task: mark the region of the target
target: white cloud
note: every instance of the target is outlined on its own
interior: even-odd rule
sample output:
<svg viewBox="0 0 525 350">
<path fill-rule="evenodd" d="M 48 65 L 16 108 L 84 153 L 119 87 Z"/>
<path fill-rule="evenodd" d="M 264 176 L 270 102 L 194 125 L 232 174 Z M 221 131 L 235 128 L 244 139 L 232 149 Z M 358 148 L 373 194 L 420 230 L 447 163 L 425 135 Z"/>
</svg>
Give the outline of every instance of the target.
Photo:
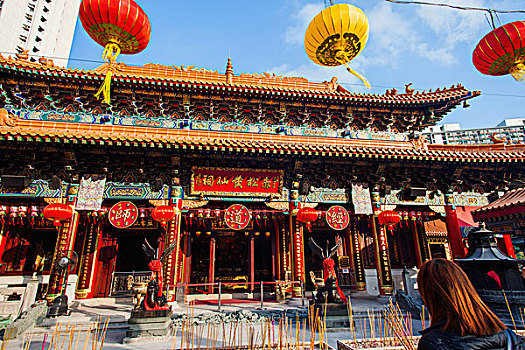
<svg viewBox="0 0 525 350">
<path fill-rule="evenodd" d="M 457 62 L 456 58 L 450 51 L 445 48 L 433 49 L 428 49 L 426 45 L 421 45 L 418 50 L 420 56 L 429 60 L 432 62 L 437 63 L 443 65 L 451 65 Z"/>
<path fill-rule="evenodd" d="M 470 43 L 479 39 L 479 32 L 488 25 L 483 12 L 477 11 L 467 11 L 435 6 L 418 6 L 416 13 L 424 27 L 430 28 L 439 39 L 439 43 L 448 49 L 454 49 L 458 44 L 465 43 Z M 484 0 L 464 0 L 460 2 L 461 6 L 480 7 L 485 7 L 487 6 Z M 458 4 L 457 0 L 439 0 L 440 3 Z"/>
<path fill-rule="evenodd" d="M 286 29 L 285 36 L 285 42 L 292 44 L 298 44 L 303 45 L 305 33 L 308 26 L 311 21 L 317 14 L 323 10 L 323 6 L 321 2 L 316 3 L 306 4 L 300 8 L 300 10 L 292 15 L 293 24 Z"/>
<path fill-rule="evenodd" d="M 369 65 L 383 65 L 388 64 L 395 65 L 398 58 L 402 56 L 408 51 L 416 51 L 421 40 L 417 32 L 409 21 L 400 14 L 394 11 L 390 4 L 383 3 L 378 5 L 371 10 L 367 14 L 370 26 L 370 36 L 368 44 L 364 51 L 366 56 L 361 58 L 364 64 Z"/>
</svg>

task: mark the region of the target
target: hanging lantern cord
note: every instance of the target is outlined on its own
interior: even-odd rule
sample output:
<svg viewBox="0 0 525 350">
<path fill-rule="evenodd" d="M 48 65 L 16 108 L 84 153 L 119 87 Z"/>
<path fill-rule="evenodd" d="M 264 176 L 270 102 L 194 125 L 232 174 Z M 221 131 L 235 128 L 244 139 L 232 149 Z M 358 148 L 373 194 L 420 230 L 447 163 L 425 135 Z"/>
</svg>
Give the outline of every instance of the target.
<svg viewBox="0 0 525 350">
<path fill-rule="evenodd" d="M 509 71 L 512 76 L 518 81 L 525 81 L 525 58 L 521 57 L 523 58 L 518 59 L 516 63 L 511 67 Z"/>
<path fill-rule="evenodd" d="M 368 80 L 363 76 L 359 73 L 354 70 L 348 65 L 348 61 L 346 52 L 342 49 L 341 49 L 339 50 L 338 50 L 335 56 L 335 59 L 339 62 L 345 65 L 348 72 L 353 75 L 360 79 L 368 89 L 372 88 Z"/>
<path fill-rule="evenodd" d="M 348 72 L 353 75 L 359 78 L 364 84 L 368 89 L 371 89 L 371 86 L 368 80 L 363 76 L 354 70 L 349 66 L 347 62 L 344 62 L 345 65 Z"/>
<path fill-rule="evenodd" d="M 113 65 L 119 55 L 121 51 L 120 47 L 114 43 L 108 43 L 105 48 L 102 58 L 109 63 L 108 69 L 106 73 L 106 76 L 102 85 L 94 96 L 98 99 L 101 94 L 104 96 L 103 103 L 110 104 L 110 88 L 113 70 Z"/>
</svg>

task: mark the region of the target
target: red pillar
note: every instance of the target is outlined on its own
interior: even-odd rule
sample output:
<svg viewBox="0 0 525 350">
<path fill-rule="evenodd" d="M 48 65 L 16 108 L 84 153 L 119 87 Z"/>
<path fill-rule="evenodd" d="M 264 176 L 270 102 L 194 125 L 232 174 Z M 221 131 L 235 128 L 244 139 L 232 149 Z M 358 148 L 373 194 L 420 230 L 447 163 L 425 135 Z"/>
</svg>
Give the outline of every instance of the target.
<svg viewBox="0 0 525 350">
<path fill-rule="evenodd" d="M 178 265 L 178 260 L 180 252 L 180 238 L 181 218 L 182 200 L 179 198 L 172 199 L 175 212 L 175 217 L 170 221 L 165 235 L 164 244 L 164 248 L 169 247 L 172 243 L 176 242 L 176 246 L 172 253 L 165 260 L 163 268 L 164 280 L 165 285 L 170 287 L 169 291 L 169 295 L 167 295 L 168 300 L 173 300 L 175 291 L 171 286 L 177 283 Z"/>
<path fill-rule="evenodd" d="M 512 258 L 516 259 L 516 253 L 515 255 L 514 247 L 512 243 L 511 236 L 510 234 L 503 234 L 503 238 L 505 249 L 505 253 Z"/>
<path fill-rule="evenodd" d="M 7 221 L 3 221 L 5 222 L 0 222 L 0 257 L 2 257 L 4 252 L 6 247 L 6 242 L 7 244 L 9 230 Z M 6 267 L 4 264 L 3 271 L 5 271 Z M 0 264 L 3 260 L 0 258 Z"/>
<path fill-rule="evenodd" d="M 57 237 L 57 242 L 55 247 L 55 251 L 53 256 L 46 299 L 49 305 L 57 296 L 61 294 L 63 286 L 68 281 L 63 281 L 63 273 L 55 268 L 57 259 L 60 259 L 62 254 L 67 252 L 68 256 L 71 257 L 71 252 L 74 246 L 75 239 L 79 220 L 79 214 L 75 211 L 71 219 L 63 223 L 63 225 L 59 227 L 59 231 Z M 68 203 L 72 205 L 74 203 Z"/>
<path fill-rule="evenodd" d="M 446 194 L 445 196 L 446 206 L 445 204 L 446 219 L 446 223 L 449 241 L 450 243 L 454 259 L 461 259 L 465 257 L 467 250 L 463 242 L 460 228 L 455 206 L 453 194 Z"/>
<path fill-rule="evenodd" d="M 255 282 L 255 238 L 253 232 L 252 232 L 250 240 L 250 291 L 254 292 Z"/>
<path fill-rule="evenodd" d="M 305 281 L 304 268 L 305 270 L 304 259 L 304 250 L 303 233 L 303 229 L 301 225 L 298 221 L 296 217 L 298 209 L 300 209 L 300 202 L 296 201 L 289 201 L 289 221 L 290 233 L 292 237 L 293 266 L 293 281 Z M 293 296 L 301 296 L 301 290 L 299 285 L 293 285 Z"/>
<path fill-rule="evenodd" d="M 273 280 L 277 280 L 276 270 L 278 265 L 277 258 L 277 254 L 276 250 L 277 242 L 276 244 L 278 234 L 278 230 L 277 229 L 275 234 L 271 235 L 270 240 L 271 244 L 272 264 L 272 276 Z"/>
<path fill-rule="evenodd" d="M 374 241 L 374 248 L 376 260 L 376 266 L 378 282 L 378 286 L 380 295 L 393 295 L 393 282 L 390 262 L 389 253 L 388 242 L 384 226 L 379 224 L 377 217 L 380 214 L 381 210 L 380 196 L 378 192 L 372 192 L 372 207 L 374 212 L 371 218 L 371 225 Z"/>
<path fill-rule="evenodd" d="M 192 240 L 191 236 L 189 234 L 184 236 L 185 239 L 183 240 L 185 245 L 184 264 L 184 272 L 183 283 L 190 283 L 191 269 L 191 260 L 192 254 L 191 250 Z"/>
<path fill-rule="evenodd" d="M 362 249 L 359 235 L 356 223 L 353 219 L 347 230 L 349 236 L 350 244 L 350 250 L 349 252 L 351 256 L 352 266 L 355 272 L 355 277 L 358 291 L 366 291 L 366 281 L 363 262 L 361 253 Z"/>
<path fill-rule="evenodd" d="M 209 274 L 208 283 L 214 283 L 215 267 L 215 237 L 211 235 L 210 242 L 210 247 L 209 268 Z M 213 293 L 214 286 L 209 284 L 208 289 L 208 293 L 211 294 Z"/>
<path fill-rule="evenodd" d="M 92 298 L 94 290 L 95 270 L 99 239 L 105 218 L 99 218 L 98 220 L 87 225 L 82 251 L 81 262 L 79 269 L 76 295 L 76 299 L 83 299 Z"/>
<path fill-rule="evenodd" d="M 417 228 L 417 223 L 415 220 L 411 220 L 412 222 L 408 225 L 410 226 L 413 237 L 415 248 L 417 267 L 420 268 L 423 263 L 422 249 Z"/>
</svg>

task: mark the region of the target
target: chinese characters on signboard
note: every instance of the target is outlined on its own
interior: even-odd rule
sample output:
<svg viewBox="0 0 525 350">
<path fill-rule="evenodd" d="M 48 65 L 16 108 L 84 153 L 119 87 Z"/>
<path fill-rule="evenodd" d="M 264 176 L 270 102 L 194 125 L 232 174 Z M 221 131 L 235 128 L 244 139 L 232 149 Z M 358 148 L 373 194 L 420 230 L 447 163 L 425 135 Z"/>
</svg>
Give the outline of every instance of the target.
<svg viewBox="0 0 525 350">
<path fill-rule="evenodd" d="M 101 209 L 106 181 L 106 177 L 103 175 L 100 176 L 96 175 L 84 175 L 81 180 L 80 187 L 78 193 L 77 198 L 76 210 L 92 210 L 97 211 Z"/>
<path fill-rule="evenodd" d="M 379 263 L 382 269 L 381 277 L 383 286 L 392 286 L 392 279 L 388 251 L 388 244 L 386 235 L 386 231 L 382 224 L 378 229 L 378 235 L 379 240 L 378 244 L 379 248 L 379 259 L 378 263 Z"/>
<path fill-rule="evenodd" d="M 197 195 L 201 194 L 212 195 L 235 196 L 269 196 L 273 194 L 277 195 L 282 192 L 283 171 L 260 169 L 262 170 L 246 169 L 215 168 L 202 168 L 192 167 L 191 190 L 191 195 Z"/>
<path fill-rule="evenodd" d="M 354 210 L 355 214 L 371 215 L 373 212 L 372 208 L 370 192 L 367 184 L 361 183 L 352 183 L 352 202 L 354 206 Z"/>
</svg>

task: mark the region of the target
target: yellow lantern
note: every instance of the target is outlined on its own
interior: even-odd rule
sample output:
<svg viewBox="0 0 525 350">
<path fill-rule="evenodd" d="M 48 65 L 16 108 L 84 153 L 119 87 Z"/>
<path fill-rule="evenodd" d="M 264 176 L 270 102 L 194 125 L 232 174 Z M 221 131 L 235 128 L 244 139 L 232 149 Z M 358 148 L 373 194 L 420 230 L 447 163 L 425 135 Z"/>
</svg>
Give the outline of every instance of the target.
<svg viewBox="0 0 525 350">
<path fill-rule="evenodd" d="M 364 48 L 367 42 L 369 34 L 369 26 L 367 17 L 362 10 L 352 5 L 346 4 L 336 4 L 325 9 L 317 15 L 314 18 L 310 23 L 305 34 L 305 49 L 308 56 L 311 60 L 320 65 L 327 66 L 338 66 L 344 64 L 349 72 L 359 78 L 370 89 L 370 85 L 367 79 L 348 66 L 348 63 L 358 55 Z"/>
</svg>

